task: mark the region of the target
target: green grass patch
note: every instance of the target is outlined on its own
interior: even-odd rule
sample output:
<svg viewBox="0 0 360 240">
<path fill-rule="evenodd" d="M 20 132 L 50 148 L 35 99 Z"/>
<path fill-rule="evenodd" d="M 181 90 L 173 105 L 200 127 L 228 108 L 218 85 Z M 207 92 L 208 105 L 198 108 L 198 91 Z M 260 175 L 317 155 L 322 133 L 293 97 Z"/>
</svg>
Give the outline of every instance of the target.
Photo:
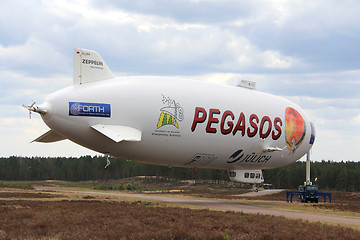
<svg viewBox="0 0 360 240">
<path fill-rule="evenodd" d="M 98 190 L 125 190 L 125 189 L 122 185 L 118 186 L 106 185 L 95 185 L 93 188 L 93 189 Z"/>
<path fill-rule="evenodd" d="M 132 184 L 128 184 L 126 187 L 122 185 L 115 186 L 111 185 L 95 185 L 93 188 L 93 189 L 98 190 L 120 190 L 137 191 L 141 191 L 141 189 L 139 187 L 131 185 Z"/>
<path fill-rule="evenodd" d="M 79 181 L 81 182 L 71 181 L 63 181 L 65 182 L 60 182 L 59 184 L 64 187 L 70 187 L 87 188 L 95 188 L 93 187 L 97 184 L 93 182 L 83 182 Z"/>
<path fill-rule="evenodd" d="M 33 184 L 35 182 L 31 181 L 0 181 L 0 188 L 12 188 L 29 189 L 34 189 Z"/>
</svg>

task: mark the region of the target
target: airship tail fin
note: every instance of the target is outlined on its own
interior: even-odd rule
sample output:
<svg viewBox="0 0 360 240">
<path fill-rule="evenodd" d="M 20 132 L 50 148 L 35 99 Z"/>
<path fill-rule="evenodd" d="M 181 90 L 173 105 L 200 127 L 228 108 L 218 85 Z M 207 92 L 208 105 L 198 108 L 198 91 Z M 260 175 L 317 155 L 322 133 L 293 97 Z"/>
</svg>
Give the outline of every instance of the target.
<svg viewBox="0 0 360 240">
<path fill-rule="evenodd" d="M 73 53 L 74 59 L 74 63 L 73 84 L 78 85 L 82 84 L 114 78 L 115 76 L 111 71 L 100 55 L 95 51 L 91 50 L 81 49 L 75 48 Z"/>
</svg>

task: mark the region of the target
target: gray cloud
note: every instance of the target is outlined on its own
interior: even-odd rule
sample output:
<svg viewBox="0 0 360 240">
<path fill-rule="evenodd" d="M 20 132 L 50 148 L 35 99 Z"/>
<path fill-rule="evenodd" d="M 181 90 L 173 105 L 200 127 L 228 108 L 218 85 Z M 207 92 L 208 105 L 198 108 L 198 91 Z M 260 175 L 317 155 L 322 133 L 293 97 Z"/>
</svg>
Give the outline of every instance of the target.
<svg viewBox="0 0 360 240">
<path fill-rule="evenodd" d="M 104 2 L 97 0 L 93 2 L 94 6 L 100 6 L 107 9 L 112 8 L 119 8 L 131 12 L 143 14 L 156 15 L 168 18 L 170 18 L 179 22 L 190 23 L 221 24 L 243 18 L 248 18 L 255 14 L 259 9 L 255 6 L 262 1 L 238 1 L 234 0 L 212 1 L 213 0 L 205 1 L 177 0 L 169 1 L 165 0 L 149 1 L 134 0 L 129 2 L 124 0 L 117 1 L 108 1 Z"/>
<path fill-rule="evenodd" d="M 31 55 L 41 55 L 41 46 L 48 51 L 56 48 L 49 59 L 41 58 L 30 59 L 26 54 L 22 57 L 25 63 L 14 61 L 13 69 L 34 72 L 30 69 L 37 69 L 37 63 L 44 65 L 38 74 L 71 71 L 71 57 L 67 57 L 72 47 L 95 48 L 106 56 L 114 71 L 125 72 L 133 74 L 183 74 L 187 75 L 211 72 L 284 73 L 300 73 L 319 72 L 357 68 L 359 58 L 357 52 L 359 22 L 353 8 L 347 16 L 345 9 L 349 4 L 339 4 L 332 2 L 338 10 L 336 15 L 331 15 L 332 8 L 305 2 L 303 9 L 298 7 L 299 3 L 281 5 L 276 2 L 260 1 L 253 3 L 246 1 L 157 1 L 133 1 L 129 2 L 121 1 L 106 2 L 105 4 L 94 1 L 83 9 L 77 11 L 66 5 L 36 4 L 28 11 L 24 8 L 15 8 L 16 4 L 8 1 L 8 9 L 16 9 L 13 14 L 3 14 L 3 22 L 14 21 L 15 32 L 12 27 L 3 25 L 0 30 L 3 37 L 0 41 L 0 45 L 7 49 L 33 48 Z M 12 63 L 8 55 L 3 55 L 2 66 Z M 335 21 L 332 16 L 346 15 Z M 45 21 L 47 24 L 38 24 Z M 16 56 L 11 52 L 11 56 Z"/>
</svg>

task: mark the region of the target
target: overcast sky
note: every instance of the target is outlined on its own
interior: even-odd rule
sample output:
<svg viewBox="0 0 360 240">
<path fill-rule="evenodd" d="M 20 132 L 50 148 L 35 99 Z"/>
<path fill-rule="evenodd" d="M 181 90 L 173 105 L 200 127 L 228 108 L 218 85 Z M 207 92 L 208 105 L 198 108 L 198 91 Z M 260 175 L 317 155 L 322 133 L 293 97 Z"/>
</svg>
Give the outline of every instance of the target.
<svg viewBox="0 0 360 240">
<path fill-rule="evenodd" d="M 187 0 L 76 1 L 54 0 L 45 1 L 27 0 L 1 0 L 0 5 L 0 105 L 0 156 L 78 156 L 95 153 L 69 141 L 47 144 L 29 142 L 49 130 L 36 113 L 30 121 L 25 109 L 20 108 L 23 103 L 30 104 L 32 100 L 41 103 L 48 94 L 72 84 L 73 59 L 72 52 L 74 47 L 98 50 L 115 75 L 150 75 L 177 76 L 234 85 L 241 79 L 256 81 L 258 90 L 285 97 L 301 106 L 309 115 L 316 127 L 316 139 L 313 149 L 313 160 L 360 161 L 360 1 L 321 0 L 315 1 L 292 1 Z"/>
</svg>

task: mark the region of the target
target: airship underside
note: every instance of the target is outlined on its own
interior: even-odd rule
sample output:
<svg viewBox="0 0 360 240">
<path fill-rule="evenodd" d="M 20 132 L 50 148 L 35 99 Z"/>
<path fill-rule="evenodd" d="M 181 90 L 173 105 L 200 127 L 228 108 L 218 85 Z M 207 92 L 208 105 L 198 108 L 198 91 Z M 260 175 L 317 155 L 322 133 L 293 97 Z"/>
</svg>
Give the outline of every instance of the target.
<svg viewBox="0 0 360 240">
<path fill-rule="evenodd" d="M 28 110 L 40 113 L 44 121 L 51 130 L 34 141 L 41 142 L 52 142 L 68 139 L 78 144 L 101 153 L 127 159 L 148 163 L 186 167 L 228 169 L 231 180 L 256 183 L 264 181 L 260 170 L 284 166 L 294 162 L 308 152 L 314 142 L 315 135 L 314 128 L 303 110 L 295 104 L 282 98 L 250 89 L 171 77 L 115 77 L 98 53 L 90 50 L 74 49 L 74 85 L 56 92 L 48 96 L 42 105 L 28 106 Z"/>
</svg>

